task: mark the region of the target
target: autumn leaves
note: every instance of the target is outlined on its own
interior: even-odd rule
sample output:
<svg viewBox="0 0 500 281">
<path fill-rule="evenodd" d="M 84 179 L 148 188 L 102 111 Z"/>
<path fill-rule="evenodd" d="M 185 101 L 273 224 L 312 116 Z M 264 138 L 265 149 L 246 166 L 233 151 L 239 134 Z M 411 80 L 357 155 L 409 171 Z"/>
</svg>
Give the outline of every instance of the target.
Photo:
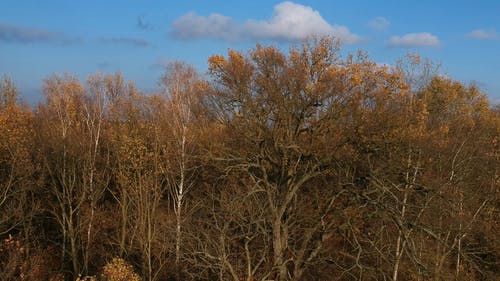
<svg viewBox="0 0 500 281">
<path fill-rule="evenodd" d="M 74 279 L 78 274 L 104 276 L 118 259 L 135 279 L 132 267 L 146 280 L 324 280 L 418 280 L 464 278 L 471 280 L 496 276 L 489 257 L 499 256 L 494 223 L 497 215 L 495 201 L 498 195 L 498 140 L 500 121 L 498 110 L 490 107 L 485 96 L 479 90 L 437 75 L 431 65 L 411 57 L 408 63 L 392 67 L 378 65 L 362 53 L 342 59 L 338 45 L 329 38 L 317 38 L 284 52 L 275 47 L 258 45 L 247 54 L 231 50 L 227 54 L 210 56 L 207 79 L 183 63 L 171 63 L 160 80 L 163 92 L 153 95 L 144 95 L 120 75 L 92 75 L 85 84 L 69 76 L 52 76 L 44 84 L 45 100 L 32 110 L 15 102 L 15 88 L 5 79 L 0 90 L 0 210 L 0 235 L 12 235 L 33 250 L 22 253 L 23 266 L 1 276 L 7 280 L 15 280 L 22 274 L 47 278 L 58 271 Z M 53 257 L 59 264 L 40 270 L 39 253 L 48 248 L 59 253 Z M 11 257 L 0 252 L 0 267 L 12 266 Z"/>
</svg>

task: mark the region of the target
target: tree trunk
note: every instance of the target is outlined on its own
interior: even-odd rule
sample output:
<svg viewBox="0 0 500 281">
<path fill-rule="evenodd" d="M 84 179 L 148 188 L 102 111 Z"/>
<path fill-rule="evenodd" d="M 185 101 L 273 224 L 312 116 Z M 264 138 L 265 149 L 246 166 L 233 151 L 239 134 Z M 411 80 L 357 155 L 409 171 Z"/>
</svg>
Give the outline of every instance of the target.
<svg viewBox="0 0 500 281">
<path fill-rule="evenodd" d="M 286 262 L 284 259 L 285 242 L 284 239 L 285 239 L 283 231 L 283 225 L 280 217 L 276 217 L 273 226 L 273 240 L 274 260 L 274 264 L 278 271 L 278 276 L 277 281 L 285 281 L 287 278 L 287 273 Z"/>
</svg>

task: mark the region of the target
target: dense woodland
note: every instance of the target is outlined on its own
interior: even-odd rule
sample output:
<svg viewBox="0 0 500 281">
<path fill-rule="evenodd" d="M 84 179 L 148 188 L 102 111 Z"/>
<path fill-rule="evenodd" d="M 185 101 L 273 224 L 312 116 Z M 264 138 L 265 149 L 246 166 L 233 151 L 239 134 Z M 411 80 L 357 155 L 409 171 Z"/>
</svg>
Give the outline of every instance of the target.
<svg viewBox="0 0 500 281">
<path fill-rule="evenodd" d="M 315 38 L 284 51 L 276 47 L 259 45 L 245 53 L 229 50 L 227 55 L 210 56 L 206 75 L 181 62 L 172 62 L 159 80 L 162 93 L 145 95 L 120 74 L 92 74 L 85 82 L 66 74 L 48 77 L 43 84 L 44 100 L 31 108 L 19 101 L 15 84 L 5 75 L 0 85 L 0 280 L 277 280 L 498 280 L 500 276 L 499 202 L 500 170 L 500 108 L 489 104 L 487 97 L 472 85 L 464 85 L 438 73 L 436 65 L 410 54 L 393 66 L 376 64 L 364 53 L 342 57 L 338 43 L 329 38 Z"/>
</svg>

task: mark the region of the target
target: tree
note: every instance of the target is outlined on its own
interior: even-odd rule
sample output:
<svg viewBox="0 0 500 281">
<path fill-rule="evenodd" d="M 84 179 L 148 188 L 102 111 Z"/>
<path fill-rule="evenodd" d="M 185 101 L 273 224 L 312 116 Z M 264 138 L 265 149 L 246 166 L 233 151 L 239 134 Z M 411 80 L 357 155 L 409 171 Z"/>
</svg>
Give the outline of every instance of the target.
<svg viewBox="0 0 500 281">
<path fill-rule="evenodd" d="M 23 215 L 27 208 L 23 201 L 29 200 L 24 196 L 26 196 L 32 185 L 31 177 L 35 169 L 34 165 L 31 161 L 30 150 L 32 143 L 32 114 L 30 110 L 22 106 L 15 103 L 15 96 L 11 97 L 7 96 L 0 98 L 0 103 L 5 106 L 0 108 L 0 208 L 2 214 L 0 217 L 0 236 L 6 235 L 23 222 Z M 15 88 L 6 91 L 12 93 L 16 93 Z M 27 216 L 25 220 L 29 221 L 31 219 Z M 4 87 L 1 91 L 6 90 Z"/>
<path fill-rule="evenodd" d="M 33 145 L 33 115 L 27 106 L 17 103 L 17 91 L 11 79 L 4 77 L 0 84 L 0 235 L 1 239 L 0 248 L 0 280 L 17 280 L 22 272 L 28 272 L 31 265 L 30 261 L 33 255 L 32 244 L 37 237 L 33 233 L 33 222 L 35 214 L 39 211 L 37 204 L 33 199 L 33 194 L 35 193 L 33 177 L 37 170 L 36 165 L 32 160 L 31 153 Z"/>
<path fill-rule="evenodd" d="M 174 62 L 168 65 L 160 83 L 163 88 L 165 96 L 168 102 L 165 119 L 159 122 L 171 123 L 167 131 L 172 135 L 166 140 L 169 152 L 167 163 L 170 176 L 169 181 L 169 190 L 173 203 L 173 207 L 176 219 L 175 234 L 175 263 L 178 268 L 181 258 L 182 228 L 185 213 L 184 211 L 186 194 L 194 185 L 193 177 L 194 167 L 193 161 L 196 132 L 194 131 L 197 122 L 202 122 L 196 115 L 197 110 L 200 106 L 200 98 L 202 91 L 206 88 L 206 84 L 201 79 L 195 68 L 180 62 Z"/>
<path fill-rule="evenodd" d="M 84 179 L 84 171 L 81 153 L 86 150 L 80 141 L 84 136 L 84 124 L 82 117 L 84 89 L 78 80 L 68 75 L 54 76 L 45 81 L 44 91 L 47 101 L 46 106 L 39 107 L 37 114 L 37 124 L 35 128 L 39 147 L 39 157 L 44 169 L 47 183 L 49 200 L 49 211 L 61 229 L 62 240 L 60 245 L 64 264 L 65 260 L 67 243 L 69 242 L 69 256 L 74 274 L 80 274 L 81 267 L 82 215 L 82 209 L 88 197 L 87 191 L 82 186 Z"/>
<path fill-rule="evenodd" d="M 81 187 L 86 194 L 86 205 L 88 212 L 85 241 L 86 243 L 82 250 L 83 252 L 83 264 L 85 273 L 89 273 L 89 264 L 91 256 L 91 241 L 95 239 L 93 231 L 94 223 L 94 219 L 98 202 L 102 197 L 108 185 L 110 176 L 110 172 L 106 169 L 109 165 L 109 158 L 101 157 L 110 153 L 103 148 L 103 132 L 106 124 L 106 116 L 109 110 L 110 98 L 111 94 L 107 92 L 104 77 L 100 74 L 88 77 L 87 84 L 83 98 L 81 117 L 83 123 L 81 144 L 83 154 L 80 159 L 83 163 L 82 171 L 83 170 Z"/>
<path fill-rule="evenodd" d="M 138 256 L 138 263 L 144 277 L 148 280 L 158 280 L 164 268 L 169 247 L 168 239 L 165 235 L 165 209 L 162 205 L 166 192 L 167 178 L 164 159 L 165 149 L 159 116 L 161 111 L 164 107 L 164 101 L 155 96 L 147 97 L 131 92 L 131 95 L 123 100 L 126 111 L 122 112 L 124 118 L 115 124 L 112 141 L 113 149 L 113 161 L 117 164 L 114 168 L 114 177 L 117 184 L 111 191 L 120 211 L 119 253 L 124 256 Z"/>
<path fill-rule="evenodd" d="M 351 183 L 350 164 L 344 161 L 349 150 L 350 132 L 354 123 L 364 119 L 357 119 L 362 112 L 358 108 L 360 95 L 374 94 L 370 102 L 367 97 L 364 104 L 371 107 L 389 103 L 383 99 L 392 94 L 391 90 L 399 88 L 398 81 L 383 69 L 362 60 L 358 62 L 340 61 L 337 56 L 338 46 L 328 37 L 305 43 L 301 49 L 292 48 L 287 56 L 274 47 L 257 46 L 248 57 L 234 51 L 229 51 L 228 57 L 214 56 L 210 58 L 209 69 L 215 82 L 213 97 L 215 106 L 223 125 L 228 131 L 229 140 L 227 146 L 216 159 L 225 161 L 228 170 L 242 171 L 248 175 L 251 184 L 245 187 L 247 193 L 262 193 L 272 237 L 272 255 L 268 258 L 273 261 L 272 272 L 267 276 L 281 280 L 300 280 L 311 265 L 322 260 L 321 256 L 325 244 L 331 239 L 342 224 L 339 206 L 346 191 L 345 187 Z"/>
<path fill-rule="evenodd" d="M 0 80 L 0 109 L 2 109 L 10 105 L 13 105 L 17 103 L 18 96 L 18 92 L 16 87 L 12 79 L 6 75 L 4 75 Z"/>
<path fill-rule="evenodd" d="M 129 143 L 129 137 L 135 133 L 135 128 L 139 128 L 142 121 L 141 110 L 142 95 L 136 89 L 133 82 L 126 83 L 123 77 L 119 72 L 112 75 L 105 75 L 104 80 L 107 98 L 110 100 L 108 116 L 109 128 L 106 133 L 111 147 L 112 179 L 112 183 L 108 189 L 118 206 L 119 227 L 116 231 L 116 244 L 118 244 L 118 256 L 124 258 L 131 254 L 131 247 L 132 235 L 130 229 L 133 224 L 130 222 L 132 210 L 131 204 L 130 185 L 128 178 L 128 169 L 124 161 L 128 161 L 127 156 L 130 151 L 134 147 L 128 147 Z M 124 150 L 127 154 L 121 154 Z"/>
<path fill-rule="evenodd" d="M 379 65 L 362 52 L 341 58 L 338 43 L 328 37 L 311 39 L 284 51 L 274 46 L 258 45 L 247 53 L 230 50 L 227 55 L 210 56 L 207 78 L 185 63 L 171 62 L 160 79 L 161 93 L 145 95 L 119 73 L 90 75 L 85 84 L 68 74 L 49 77 L 44 83 L 45 98 L 33 111 L 19 102 L 14 82 L 6 76 L 0 81 L 0 279 L 11 280 L 113 279 L 176 280 L 436 280 L 497 280 L 499 275 L 500 246 L 498 235 L 500 108 L 491 106 L 476 85 L 467 85 L 438 74 L 436 65 L 411 53 L 392 67 Z"/>
<path fill-rule="evenodd" d="M 467 87 L 461 84 L 442 77 L 435 77 L 418 95 L 426 103 L 429 114 L 429 121 L 427 129 L 431 134 L 432 142 L 438 147 L 434 152 L 433 170 L 442 172 L 433 178 L 441 177 L 441 187 L 436 187 L 442 197 L 448 198 L 448 201 L 441 202 L 438 222 L 435 222 L 433 236 L 438 244 L 436 248 L 434 272 L 435 276 L 439 276 L 446 262 L 453 266 L 455 278 L 459 278 L 462 274 L 462 264 L 464 260 L 480 268 L 485 266 L 468 254 L 469 243 L 473 243 L 469 237 L 476 231 L 480 231 L 479 222 L 480 218 L 492 203 L 491 195 L 496 193 L 498 187 L 495 182 L 496 174 L 496 169 L 485 169 L 485 167 L 495 167 L 498 160 L 495 156 L 493 144 L 498 133 L 498 120 L 488 108 L 486 97 L 474 86 Z M 491 249 L 491 245 L 487 245 L 482 251 Z M 484 270 L 478 270 L 478 274 L 485 274 Z M 473 230 L 472 225 L 476 225 Z"/>
</svg>

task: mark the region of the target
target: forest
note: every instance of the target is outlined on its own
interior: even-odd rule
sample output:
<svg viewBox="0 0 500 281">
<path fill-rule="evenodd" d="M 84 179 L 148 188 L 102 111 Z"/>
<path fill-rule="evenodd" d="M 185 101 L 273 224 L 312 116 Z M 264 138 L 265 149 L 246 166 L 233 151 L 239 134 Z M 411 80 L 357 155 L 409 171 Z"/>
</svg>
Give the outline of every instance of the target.
<svg viewBox="0 0 500 281">
<path fill-rule="evenodd" d="M 184 62 L 171 62 L 158 80 L 162 91 L 147 95 L 119 73 L 96 73 L 81 81 L 68 73 L 49 76 L 43 83 L 43 99 L 32 107 L 22 102 L 12 78 L 4 76 L 0 83 L 0 280 L 105 280 L 114 281 L 137 280 L 276 280 L 498 280 L 500 276 L 500 190 L 500 106 L 489 104 L 487 96 L 474 85 L 467 85 L 440 74 L 438 65 L 411 53 L 392 66 L 378 64 L 363 52 L 343 56 L 338 42 L 328 37 L 309 39 L 284 51 L 275 46 L 258 45 L 246 52 L 230 50 L 225 55 L 211 55 L 205 74 Z"/>
</svg>

